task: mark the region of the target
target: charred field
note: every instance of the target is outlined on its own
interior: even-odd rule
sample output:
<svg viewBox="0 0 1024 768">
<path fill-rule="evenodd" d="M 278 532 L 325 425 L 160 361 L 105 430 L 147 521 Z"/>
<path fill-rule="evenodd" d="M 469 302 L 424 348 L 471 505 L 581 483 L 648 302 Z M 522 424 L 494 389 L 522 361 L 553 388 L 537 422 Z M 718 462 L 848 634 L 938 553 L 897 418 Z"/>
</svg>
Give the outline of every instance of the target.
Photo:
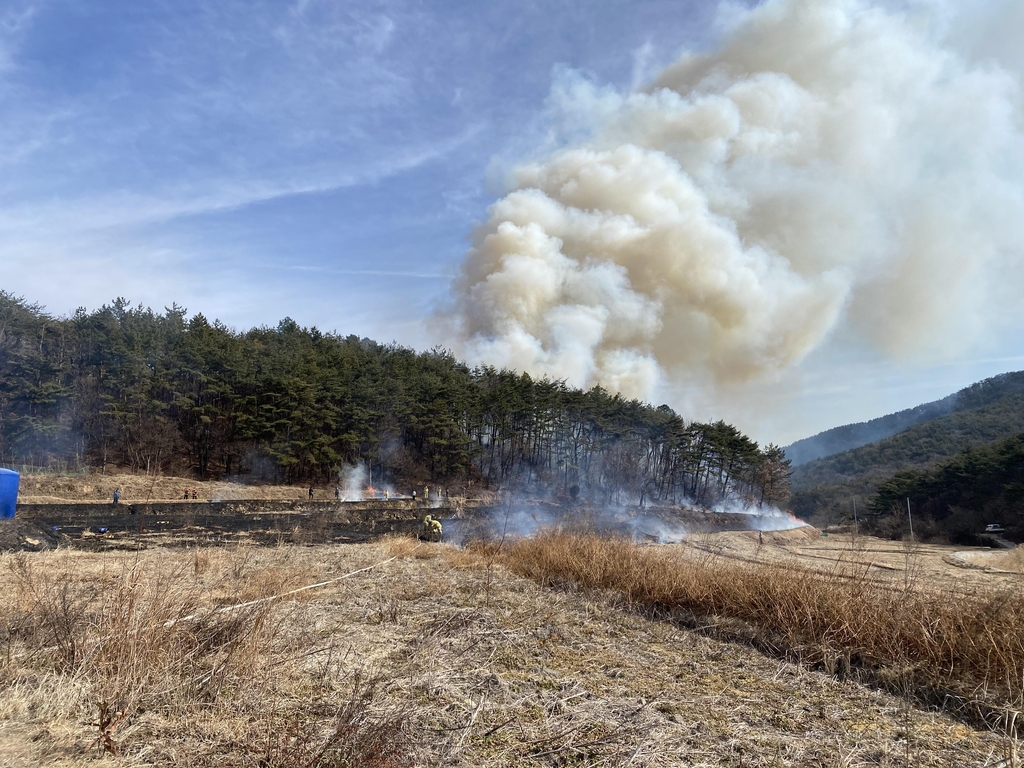
<svg viewBox="0 0 1024 768">
<path fill-rule="evenodd" d="M 1016 740 L 1006 734 L 1020 701 L 1003 668 L 972 666 L 945 686 L 987 707 L 972 713 L 921 695 L 933 659 L 883 652 L 889 626 L 873 601 L 910 602 L 934 622 L 949 614 L 980 648 L 987 633 L 967 620 L 978 605 L 990 636 L 1015 659 L 1015 575 L 956 566 L 942 548 L 908 552 L 866 536 L 854 541 L 807 531 L 700 533 L 679 544 L 657 545 L 564 529 L 502 544 L 479 542 L 460 549 L 393 534 L 371 542 L 339 545 L 279 540 L 267 547 L 240 539 L 217 546 L 163 546 L 154 538 L 132 551 L 67 549 L 0 555 L 0 567 L 8 586 L 1 598 L 0 765 L 164 765 L 313 766 L 516 765 L 699 766 L 1016 765 Z M 860 592 L 838 591 L 851 572 L 862 574 Z M 838 598 L 861 603 L 831 612 L 832 624 L 818 624 Z M 857 646 L 867 678 L 841 652 Z M 781 626 L 794 627 L 784 646 Z"/>
</svg>

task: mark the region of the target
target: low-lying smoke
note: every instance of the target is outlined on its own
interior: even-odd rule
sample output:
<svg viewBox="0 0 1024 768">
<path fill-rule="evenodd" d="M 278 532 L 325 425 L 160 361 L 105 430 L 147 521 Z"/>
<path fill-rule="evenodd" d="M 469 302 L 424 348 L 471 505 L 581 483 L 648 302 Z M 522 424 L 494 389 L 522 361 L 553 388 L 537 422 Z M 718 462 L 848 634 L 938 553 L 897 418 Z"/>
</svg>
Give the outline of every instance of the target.
<svg viewBox="0 0 1024 768">
<path fill-rule="evenodd" d="M 660 543 L 679 543 L 687 537 L 687 530 L 681 521 L 668 519 L 626 508 L 597 508 L 589 507 L 573 510 L 512 503 L 506 507 L 477 518 L 443 520 L 446 541 L 460 547 L 472 539 L 498 542 L 530 537 L 541 531 L 557 528 L 576 527 L 628 536 L 639 541 L 654 541 Z"/>
<path fill-rule="evenodd" d="M 636 541 L 672 544 L 685 541 L 690 533 L 683 517 L 687 510 L 700 516 L 707 511 L 741 516 L 748 530 L 759 531 L 784 531 L 807 526 L 806 522 L 774 506 L 760 507 L 737 499 L 714 506 L 710 511 L 695 505 L 684 504 L 680 510 L 667 509 L 644 511 L 634 507 L 583 507 L 571 510 L 556 507 L 514 503 L 479 517 L 463 519 L 443 519 L 446 542 L 463 547 L 469 540 L 506 541 L 530 537 L 541 531 L 556 528 L 574 527 L 629 536 Z M 708 530 L 704 523 L 697 530 Z"/>
<path fill-rule="evenodd" d="M 716 385 L 776 376 L 837 335 L 894 356 L 964 347 L 989 325 L 993 305 L 1022 285 L 1020 263 L 1024 206 L 1019 80 L 995 61 L 977 62 L 951 48 L 939 1 L 898 11 L 868 0 L 771 0 L 751 10 L 723 5 L 723 39 L 715 51 L 679 57 L 643 89 L 625 95 L 569 72 L 559 75 L 549 101 L 557 149 L 514 170 L 510 192 L 492 206 L 453 285 L 457 348 L 467 359 L 562 378 L 576 386 L 603 385 L 628 396 L 651 397 L 660 381 Z"/>
<path fill-rule="evenodd" d="M 357 464 L 344 467 L 339 473 L 339 483 L 342 501 L 362 501 L 365 497 L 365 490 L 368 484 L 369 474 L 365 465 L 361 462 Z"/>
<path fill-rule="evenodd" d="M 801 527 L 805 527 L 809 524 L 790 513 L 773 506 L 757 506 L 738 500 L 734 500 L 718 504 L 713 507 L 712 511 L 723 514 L 744 515 L 749 529 L 763 532 L 792 530 Z"/>
</svg>

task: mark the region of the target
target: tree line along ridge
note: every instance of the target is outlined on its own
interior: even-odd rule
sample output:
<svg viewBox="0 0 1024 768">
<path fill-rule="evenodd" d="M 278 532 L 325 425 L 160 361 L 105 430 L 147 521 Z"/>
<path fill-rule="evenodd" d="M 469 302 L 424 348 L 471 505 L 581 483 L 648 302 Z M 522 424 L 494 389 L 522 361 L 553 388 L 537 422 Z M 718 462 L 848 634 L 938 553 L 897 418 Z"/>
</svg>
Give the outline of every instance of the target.
<svg viewBox="0 0 1024 768">
<path fill-rule="evenodd" d="M 753 504 L 783 504 L 789 496 L 789 464 L 778 445 L 762 447 L 730 424 L 690 422 L 665 405 L 656 407 L 595 388 L 584 391 L 557 381 L 490 367 L 469 368 L 440 347 L 427 352 L 301 327 L 293 320 L 239 332 L 173 305 L 162 313 L 119 299 L 94 311 L 58 318 L 17 296 L 0 291 L 0 460 L 7 464 L 69 469 L 118 467 L 141 471 L 237 477 L 268 482 L 333 482 L 341 468 L 362 462 L 370 469 L 371 481 L 413 486 L 426 482 L 577 494 L 606 503 L 690 503 L 709 505 L 730 498 Z"/>
</svg>

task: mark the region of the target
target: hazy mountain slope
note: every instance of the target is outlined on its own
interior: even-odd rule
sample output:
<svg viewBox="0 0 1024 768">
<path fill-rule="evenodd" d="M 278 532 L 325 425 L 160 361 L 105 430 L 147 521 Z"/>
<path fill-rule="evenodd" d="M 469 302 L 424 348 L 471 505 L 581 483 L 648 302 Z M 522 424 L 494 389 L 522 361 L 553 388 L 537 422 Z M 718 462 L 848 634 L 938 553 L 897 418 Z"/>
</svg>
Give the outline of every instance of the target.
<svg viewBox="0 0 1024 768">
<path fill-rule="evenodd" d="M 911 427 L 886 439 L 804 464 L 795 470 L 792 477 L 793 489 L 797 491 L 823 484 L 840 482 L 859 477 L 887 477 L 900 470 L 924 466 L 955 455 L 966 448 L 981 446 L 1024 431 L 1024 393 L 1016 393 L 979 408 L 956 412 Z"/>
<path fill-rule="evenodd" d="M 958 396 L 954 394 L 945 398 L 864 422 L 839 426 L 797 441 L 785 448 L 786 455 L 794 467 L 800 466 L 816 459 L 847 451 L 886 438 L 916 424 L 942 416 L 952 411 Z"/>
<path fill-rule="evenodd" d="M 944 398 L 868 421 L 840 426 L 797 441 L 784 449 L 794 468 L 809 462 L 883 440 L 915 425 L 938 418 L 955 411 L 972 409 L 995 401 L 1011 393 L 1024 391 L 1024 371 L 998 375 L 979 382 Z"/>
<path fill-rule="evenodd" d="M 793 497 L 792 508 L 797 515 L 830 518 L 839 514 L 850 516 L 855 497 L 863 507 L 881 483 L 899 471 L 926 467 L 936 462 L 946 460 L 969 448 L 977 448 L 1024 432 L 1024 373 L 1017 372 L 994 377 L 966 388 L 955 395 L 956 405 L 952 412 L 914 425 L 892 436 L 857 448 L 814 460 L 797 467 L 792 476 Z"/>
</svg>

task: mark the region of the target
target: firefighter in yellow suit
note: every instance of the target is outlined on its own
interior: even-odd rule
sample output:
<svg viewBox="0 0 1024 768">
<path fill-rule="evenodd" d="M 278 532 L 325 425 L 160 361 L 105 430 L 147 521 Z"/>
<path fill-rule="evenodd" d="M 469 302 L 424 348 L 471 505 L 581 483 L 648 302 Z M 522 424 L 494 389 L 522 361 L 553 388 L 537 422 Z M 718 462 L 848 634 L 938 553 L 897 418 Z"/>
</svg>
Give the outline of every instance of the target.
<svg viewBox="0 0 1024 768">
<path fill-rule="evenodd" d="M 440 541 L 442 537 L 442 525 L 440 520 L 433 518 L 429 514 L 424 518 L 423 529 L 423 539 L 430 541 Z"/>
</svg>

